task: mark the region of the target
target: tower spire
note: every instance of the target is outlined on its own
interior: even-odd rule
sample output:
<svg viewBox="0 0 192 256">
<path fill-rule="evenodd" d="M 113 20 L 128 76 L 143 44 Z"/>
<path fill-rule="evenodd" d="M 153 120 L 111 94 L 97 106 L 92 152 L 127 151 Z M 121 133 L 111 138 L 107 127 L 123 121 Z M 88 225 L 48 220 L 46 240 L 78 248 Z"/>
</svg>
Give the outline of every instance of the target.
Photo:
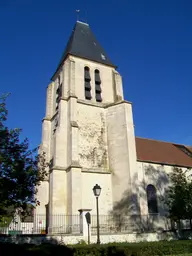
<svg viewBox="0 0 192 256">
<path fill-rule="evenodd" d="M 102 64 L 114 67 L 116 67 L 111 61 L 100 44 L 99 42 L 94 35 L 89 25 L 89 24 L 86 23 L 78 20 L 75 25 L 72 32 L 65 49 L 56 71 L 53 76 L 52 79 L 57 71 L 61 66 L 66 58 L 70 55 L 80 58 L 86 59 L 92 61 Z M 78 11 L 77 14 L 79 13 Z"/>
<path fill-rule="evenodd" d="M 77 21 L 79 21 L 79 17 L 80 11 L 79 9 L 76 9 L 77 19 Z"/>
</svg>

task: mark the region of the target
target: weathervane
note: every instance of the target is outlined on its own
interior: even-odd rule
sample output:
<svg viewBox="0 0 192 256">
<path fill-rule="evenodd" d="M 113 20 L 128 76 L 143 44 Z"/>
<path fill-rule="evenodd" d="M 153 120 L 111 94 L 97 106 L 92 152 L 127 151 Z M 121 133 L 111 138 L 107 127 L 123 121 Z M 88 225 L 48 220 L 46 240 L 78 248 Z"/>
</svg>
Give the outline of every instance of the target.
<svg viewBox="0 0 192 256">
<path fill-rule="evenodd" d="M 78 10 L 80 9 L 76 10 L 77 16 L 77 22 L 79 20 L 79 16 L 80 10 Z"/>
</svg>

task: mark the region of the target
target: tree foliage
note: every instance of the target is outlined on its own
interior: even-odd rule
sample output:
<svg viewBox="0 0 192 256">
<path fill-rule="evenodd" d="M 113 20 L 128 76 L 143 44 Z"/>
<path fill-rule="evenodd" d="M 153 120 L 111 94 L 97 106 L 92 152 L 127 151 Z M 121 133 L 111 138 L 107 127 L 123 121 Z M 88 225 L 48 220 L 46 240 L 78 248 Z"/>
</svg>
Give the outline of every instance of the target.
<svg viewBox="0 0 192 256">
<path fill-rule="evenodd" d="M 177 221 L 187 219 L 192 219 L 192 182 L 190 176 L 187 172 L 188 171 L 184 172 L 181 168 L 174 168 L 171 174 L 170 175 L 170 185 L 167 194 L 166 199 L 166 203 L 168 207 L 170 218 L 175 221 Z"/>
<path fill-rule="evenodd" d="M 38 202 L 35 197 L 35 195 L 37 192 L 37 188 L 40 184 L 47 176 L 47 165 L 45 155 L 44 153 L 38 154 L 38 149 L 30 150 L 29 145 L 28 139 L 23 140 L 25 141 L 20 141 L 20 137 L 21 129 L 10 129 L 5 125 L 6 123 L 8 112 L 6 108 L 6 96 L 2 96 L 0 99 L 0 216 L 10 213 L 10 209 L 14 210 L 19 208 L 25 211 L 28 205 L 36 205 Z"/>
</svg>

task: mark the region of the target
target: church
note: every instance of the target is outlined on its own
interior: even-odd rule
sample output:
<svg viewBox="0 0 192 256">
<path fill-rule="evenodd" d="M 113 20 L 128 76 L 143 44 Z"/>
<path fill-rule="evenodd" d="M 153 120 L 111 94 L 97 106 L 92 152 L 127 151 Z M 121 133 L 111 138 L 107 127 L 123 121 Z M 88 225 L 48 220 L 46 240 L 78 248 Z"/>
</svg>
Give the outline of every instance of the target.
<svg viewBox="0 0 192 256">
<path fill-rule="evenodd" d="M 41 204 L 36 209 L 36 214 L 49 214 L 49 225 L 54 225 L 52 217 L 55 214 L 77 215 L 81 210 L 89 211 L 92 215 L 96 214 L 96 208 L 95 197 L 93 193 L 93 188 L 97 183 L 101 188 L 101 193 L 99 197 L 99 214 L 106 215 L 113 213 L 125 215 L 152 216 L 165 216 L 166 208 L 162 200 L 169 181 L 168 175 L 176 166 L 185 170 L 192 167 L 192 148 L 182 145 L 149 139 L 135 137 L 132 107 L 132 103 L 124 99 L 122 79 L 115 65 L 97 40 L 88 24 L 77 20 L 61 59 L 55 71 L 47 88 L 46 107 L 46 113 L 42 123 L 42 136 L 41 149 L 46 153 L 47 159 L 50 163 L 49 177 L 40 185 L 37 197 Z"/>
</svg>

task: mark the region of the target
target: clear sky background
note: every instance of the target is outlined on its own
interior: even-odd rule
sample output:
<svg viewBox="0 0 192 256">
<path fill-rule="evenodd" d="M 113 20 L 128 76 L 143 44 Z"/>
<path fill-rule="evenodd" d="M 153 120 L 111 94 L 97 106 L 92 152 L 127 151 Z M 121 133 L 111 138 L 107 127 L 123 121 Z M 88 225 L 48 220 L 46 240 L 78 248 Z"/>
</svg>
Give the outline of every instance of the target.
<svg viewBox="0 0 192 256">
<path fill-rule="evenodd" d="M 192 110 L 191 106 L 192 98 L 192 0 L 99 0 L 95 1 L 89 0 L 74 1 L 58 0 L 0 0 L 0 93 L 12 92 L 8 102 L 9 117 L 8 125 L 13 128 L 18 127 L 23 129 L 22 137 L 28 137 L 33 148 L 41 142 L 41 121 L 45 113 L 45 104 L 46 88 L 58 64 L 76 20 L 76 9 L 80 9 L 80 19 L 89 23 L 94 33 L 109 56 L 112 62 L 116 64 L 123 78 L 124 91 L 125 99 L 133 103 L 133 111 L 136 136 L 192 145 Z"/>
</svg>

